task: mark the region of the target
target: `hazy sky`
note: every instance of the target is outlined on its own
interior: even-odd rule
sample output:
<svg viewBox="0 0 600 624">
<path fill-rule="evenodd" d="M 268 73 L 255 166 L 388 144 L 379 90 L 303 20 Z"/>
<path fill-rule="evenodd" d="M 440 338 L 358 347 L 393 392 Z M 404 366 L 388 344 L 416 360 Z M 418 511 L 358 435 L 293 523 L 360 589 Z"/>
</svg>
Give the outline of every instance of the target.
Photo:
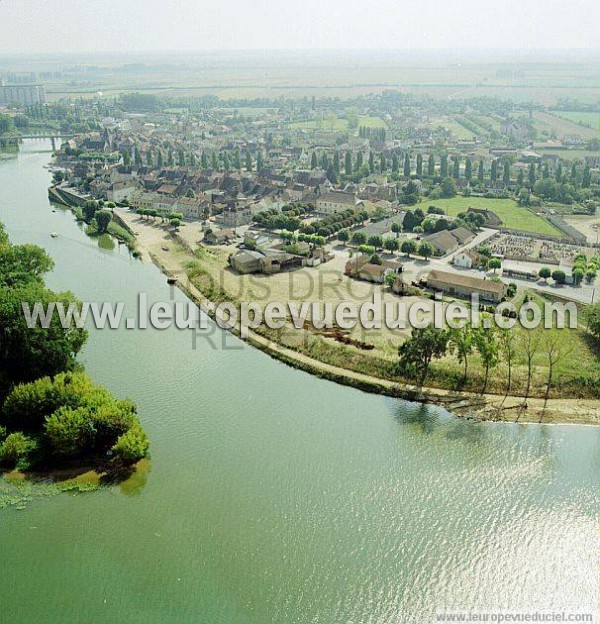
<svg viewBox="0 0 600 624">
<path fill-rule="evenodd" d="M 340 48 L 372 49 L 443 48 L 598 48 L 599 0 L 493 0 L 354 0 L 177 0 L 173 2 L 154 0 L 0 0 L 0 53 L 25 52 L 51 52 L 237 49 Z"/>
</svg>

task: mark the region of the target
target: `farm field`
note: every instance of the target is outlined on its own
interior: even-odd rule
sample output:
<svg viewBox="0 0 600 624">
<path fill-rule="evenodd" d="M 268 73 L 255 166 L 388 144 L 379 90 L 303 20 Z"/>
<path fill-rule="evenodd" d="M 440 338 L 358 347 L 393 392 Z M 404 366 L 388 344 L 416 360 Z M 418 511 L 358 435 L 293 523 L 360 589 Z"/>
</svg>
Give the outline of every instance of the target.
<svg viewBox="0 0 600 624">
<path fill-rule="evenodd" d="M 323 118 L 297 122 L 290 124 L 292 130 L 302 130 L 313 131 L 318 130 L 326 132 L 342 132 L 348 129 L 348 119 L 331 116 Z M 359 126 L 374 128 L 387 128 L 387 126 L 381 118 L 377 117 L 364 116 L 359 118 Z"/>
<path fill-rule="evenodd" d="M 562 159 L 569 160 L 583 160 L 586 156 L 600 157 L 600 151 L 594 151 L 582 149 L 567 149 L 569 150 L 561 149 L 544 149 L 539 151 L 544 155 L 554 155 L 558 156 Z"/>
<path fill-rule="evenodd" d="M 543 218 L 535 214 L 526 208 L 519 206 L 513 199 L 491 199 L 480 197 L 457 197 L 448 199 L 428 200 L 420 205 L 426 210 L 425 204 L 440 207 L 450 216 L 455 216 L 461 212 L 466 212 L 469 207 L 489 210 L 497 215 L 506 227 L 536 234 L 560 236 L 561 232 Z"/>
<path fill-rule="evenodd" d="M 568 120 L 579 125 L 581 124 L 589 127 L 593 129 L 598 129 L 600 122 L 600 113 L 596 112 L 565 111 L 564 111 L 551 111 L 553 115 L 555 115 Z"/>
<path fill-rule="evenodd" d="M 387 128 L 387 124 L 379 117 L 366 116 L 359 118 L 359 125 L 364 127 L 373 128 Z"/>
<path fill-rule="evenodd" d="M 455 139 L 468 141 L 472 140 L 474 136 L 473 132 L 462 125 L 459 122 L 452 118 L 446 118 L 435 123 L 436 126 L 444 128 L 451 132 Z"/>
<path fill-rule="evenodd" d="M 567 119 L 548 113 L 537 111 L 534 114 L 534 125 L 539 132 L 548 136 L 555 136 L 559 139 L 563 139 L 565 136 L 574 135 L 578 135 L 585 140 L 598 137 L 598 130 L 593 128 L 582 126 Z"/>
</svg>

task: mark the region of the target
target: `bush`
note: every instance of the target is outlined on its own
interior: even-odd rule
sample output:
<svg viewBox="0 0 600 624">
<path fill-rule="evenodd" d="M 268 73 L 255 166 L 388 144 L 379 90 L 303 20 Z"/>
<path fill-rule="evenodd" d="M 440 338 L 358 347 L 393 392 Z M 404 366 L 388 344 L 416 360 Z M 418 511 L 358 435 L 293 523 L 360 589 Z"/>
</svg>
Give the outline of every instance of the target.
<svg viewBox="0 0 600 624">
<path fill-rule="evenodd" d="M 149 441 L 147 436 L 140 425 L 136 424 L 129 429 L 128 431 L 121 435 L 112 449 L 116 457 L 127 463 L 131 463 L 143 458 L 147 455 L 149 448 Z"/>
<path fill-rule="evenodd" d="M 4 404 L 1 416 L 2 423 L 10 429 L 17 429 L 27 431 L 34 431 L 43 428 L 45 419 L 62 406 L 73 407 L 79 406 L 85 398 L 90 399 L 93 389 L 98 400 L 98 389 L 86 375 L 81 373 L 63 373 L 58 375 L 53 379 L 45 377 L 29 383 L 16 386 L 7 397 Z"/>
<path fill-rule="evenodd" d="M 47 419 L 44 427 L 46 436 L 55 455 L 74 456 L 81 454 L 90 446 L 93 435 L 93 428 L 88 409 L 84 407 L 73 409 L 69 407 L 62 407 Z"/>
<path fill-rule="evenodd" d="M 19 431 L 7 436 L 0 447 L 0 463 L 4 465 L 13 467 L 27 458 L 30 453 L 35 447 L 35 442 Z"/>
</svg>

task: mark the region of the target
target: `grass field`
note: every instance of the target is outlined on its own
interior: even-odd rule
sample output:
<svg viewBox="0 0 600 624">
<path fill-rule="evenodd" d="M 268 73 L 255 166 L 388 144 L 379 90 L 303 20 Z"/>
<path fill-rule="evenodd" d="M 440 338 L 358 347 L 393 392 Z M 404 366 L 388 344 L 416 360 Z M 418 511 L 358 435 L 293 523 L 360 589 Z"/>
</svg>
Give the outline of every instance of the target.
<svg viewBox="0 0 600 624">
<path fill-rule="evenodd" d="M 449 199 L 427 200 L 422 205 L 434 205 L 445 210 L 449 216 L 455 216 L 461 212 L 466 212 L 469 207 L 489 210 L 495 213 L 502 221 L 504 226 L 508 228 L 536 234 L 561 236 L 561 232 L 544 219 L 525 208 L 521 207 L 512 199 L 490 199 L 479 197 L 457 197 Z"/>
<path fill-rule="evenodd" d="M 583 160 L 587 156 L 592 156 L 596 157 L 600 156 L 600 151 L 593 151 L 582 149 L 554 150 L 556 149 L 544 149 L 539 151 L 544 155 L 554 155 L 558 156 L 562 159 L 569 160 Z"/>
<path fill-rule="evenodd" d="M 436 125 L 443 128 L 447 129 L 451 132 L 455 139 L 460 140 L 464 140 L 469 141 L 473 139 L 474 133 L 470 130 L 466 128 L 462 125 L 452 118 L 446 118 L 439 121 Z"/>
<path fill-rule="evenodd" d="M 585 140 L 599 137 L 597 128 L 591 128 L 580 125 L 568 119 L 544 112 L 538 111 L 534 113 L 534 124 L 538 132 L 547 134 L 549 136 L 556 136 L 559 140 L 569 135 L 578 135 Z"/>
<path fill-rule="evenodd" d="M 598 129 L 600 122 L 600 113 L 596 112 L 563 111 L 552 111 L 552 114 L 568 120 L 574 123 L 584 125 L 594 129 Z"/>
<path fill-rule="evenodd" d="M 359 125 L 364 127 L 375 128 L 387 128 L 387 124 L 379 117 L 374 117 L 367 116 L 363 117 L 360 117 L 359 121 Z"/>
<path fill-rule="evenodd" d="M 296 122 L 290 124 L 290 129 L 295 130 L 319 131 L 326 132 L 344 132 L 348 127 L 348 121 L 343 118 L 327 118 Z"/>
<path fill-rule="evenodd" d="M 348 129 L 348 121 L 344 118 L 335 117 L 334 116 L 311 120 L 291 123 L 289 127 L 293 130 L 300 129 L 309 131 L 313 131 L 317 130 L 325 132 L 342 132 Z M 387 124 L 379 117 L 364 116 L 359 118 L 359 126 L 374 128 L 387 128 Z"/>
</svg>

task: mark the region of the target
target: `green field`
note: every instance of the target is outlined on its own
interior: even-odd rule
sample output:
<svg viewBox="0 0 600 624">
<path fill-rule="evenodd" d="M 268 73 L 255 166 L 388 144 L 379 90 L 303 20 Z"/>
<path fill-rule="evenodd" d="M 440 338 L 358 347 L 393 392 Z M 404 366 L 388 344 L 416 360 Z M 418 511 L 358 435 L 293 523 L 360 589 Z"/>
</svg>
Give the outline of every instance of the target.
<svg viewBox="0 0 600 624">
<path fill-rule="evenodd" d="M 364 127 L 375 128 L 387 128 L 387 124 L 379 117 L 374 117 L 367 116 L 363 117 L 360 117 L 359 121 L 359 125 Z"/>
<path fill-rule="evenodd" d="M 348 130 L 348 120 L 343 117 L 336 117 L 332 115 L 321 118 L 305 121 L 295 122 L 290 124 L 290 129 L 295 130 L 319 131 L 326 132 L 342 132 Z M 359 118 L 359 126 L 374 128 L 387 128 L 386 124 L 382 119 L 378 117 L 363 116 Z"/>
<path fill-rule="evenodd" d="M 456 197 L 450 199 L 426 200 L 421 206 L 426 210 L 427 205 L 434 205 L 443 209 L 450 216 L 455 216 L 461 212 L 466 212 L 469 207 L 489 210 L 497 215 L 502 221 L 504 226 L 508 228 L 536 234 L 562 236 L 561 232 L 543 218 L 535 214 L 526 208 L 520 207 L 513 199 L 490 199 L 479 197 Z"/>
<path fill-rule="evenodd" d="M 344 132 L 348 127 L 348 122 L 345 118 L 329 117 L 291 123 L 289 127 L 293 130 L 302 130 L 328 132 Z"/>
<path fill-rule="evenodd" d="M 552 111 L 552 114 L 568 120 L 577 124 L 582 124 L 591 128 L 596 129 L 599 127 L 600 121 L 600 113 L 596 112 L 563 111 Z"/>
</svg>

